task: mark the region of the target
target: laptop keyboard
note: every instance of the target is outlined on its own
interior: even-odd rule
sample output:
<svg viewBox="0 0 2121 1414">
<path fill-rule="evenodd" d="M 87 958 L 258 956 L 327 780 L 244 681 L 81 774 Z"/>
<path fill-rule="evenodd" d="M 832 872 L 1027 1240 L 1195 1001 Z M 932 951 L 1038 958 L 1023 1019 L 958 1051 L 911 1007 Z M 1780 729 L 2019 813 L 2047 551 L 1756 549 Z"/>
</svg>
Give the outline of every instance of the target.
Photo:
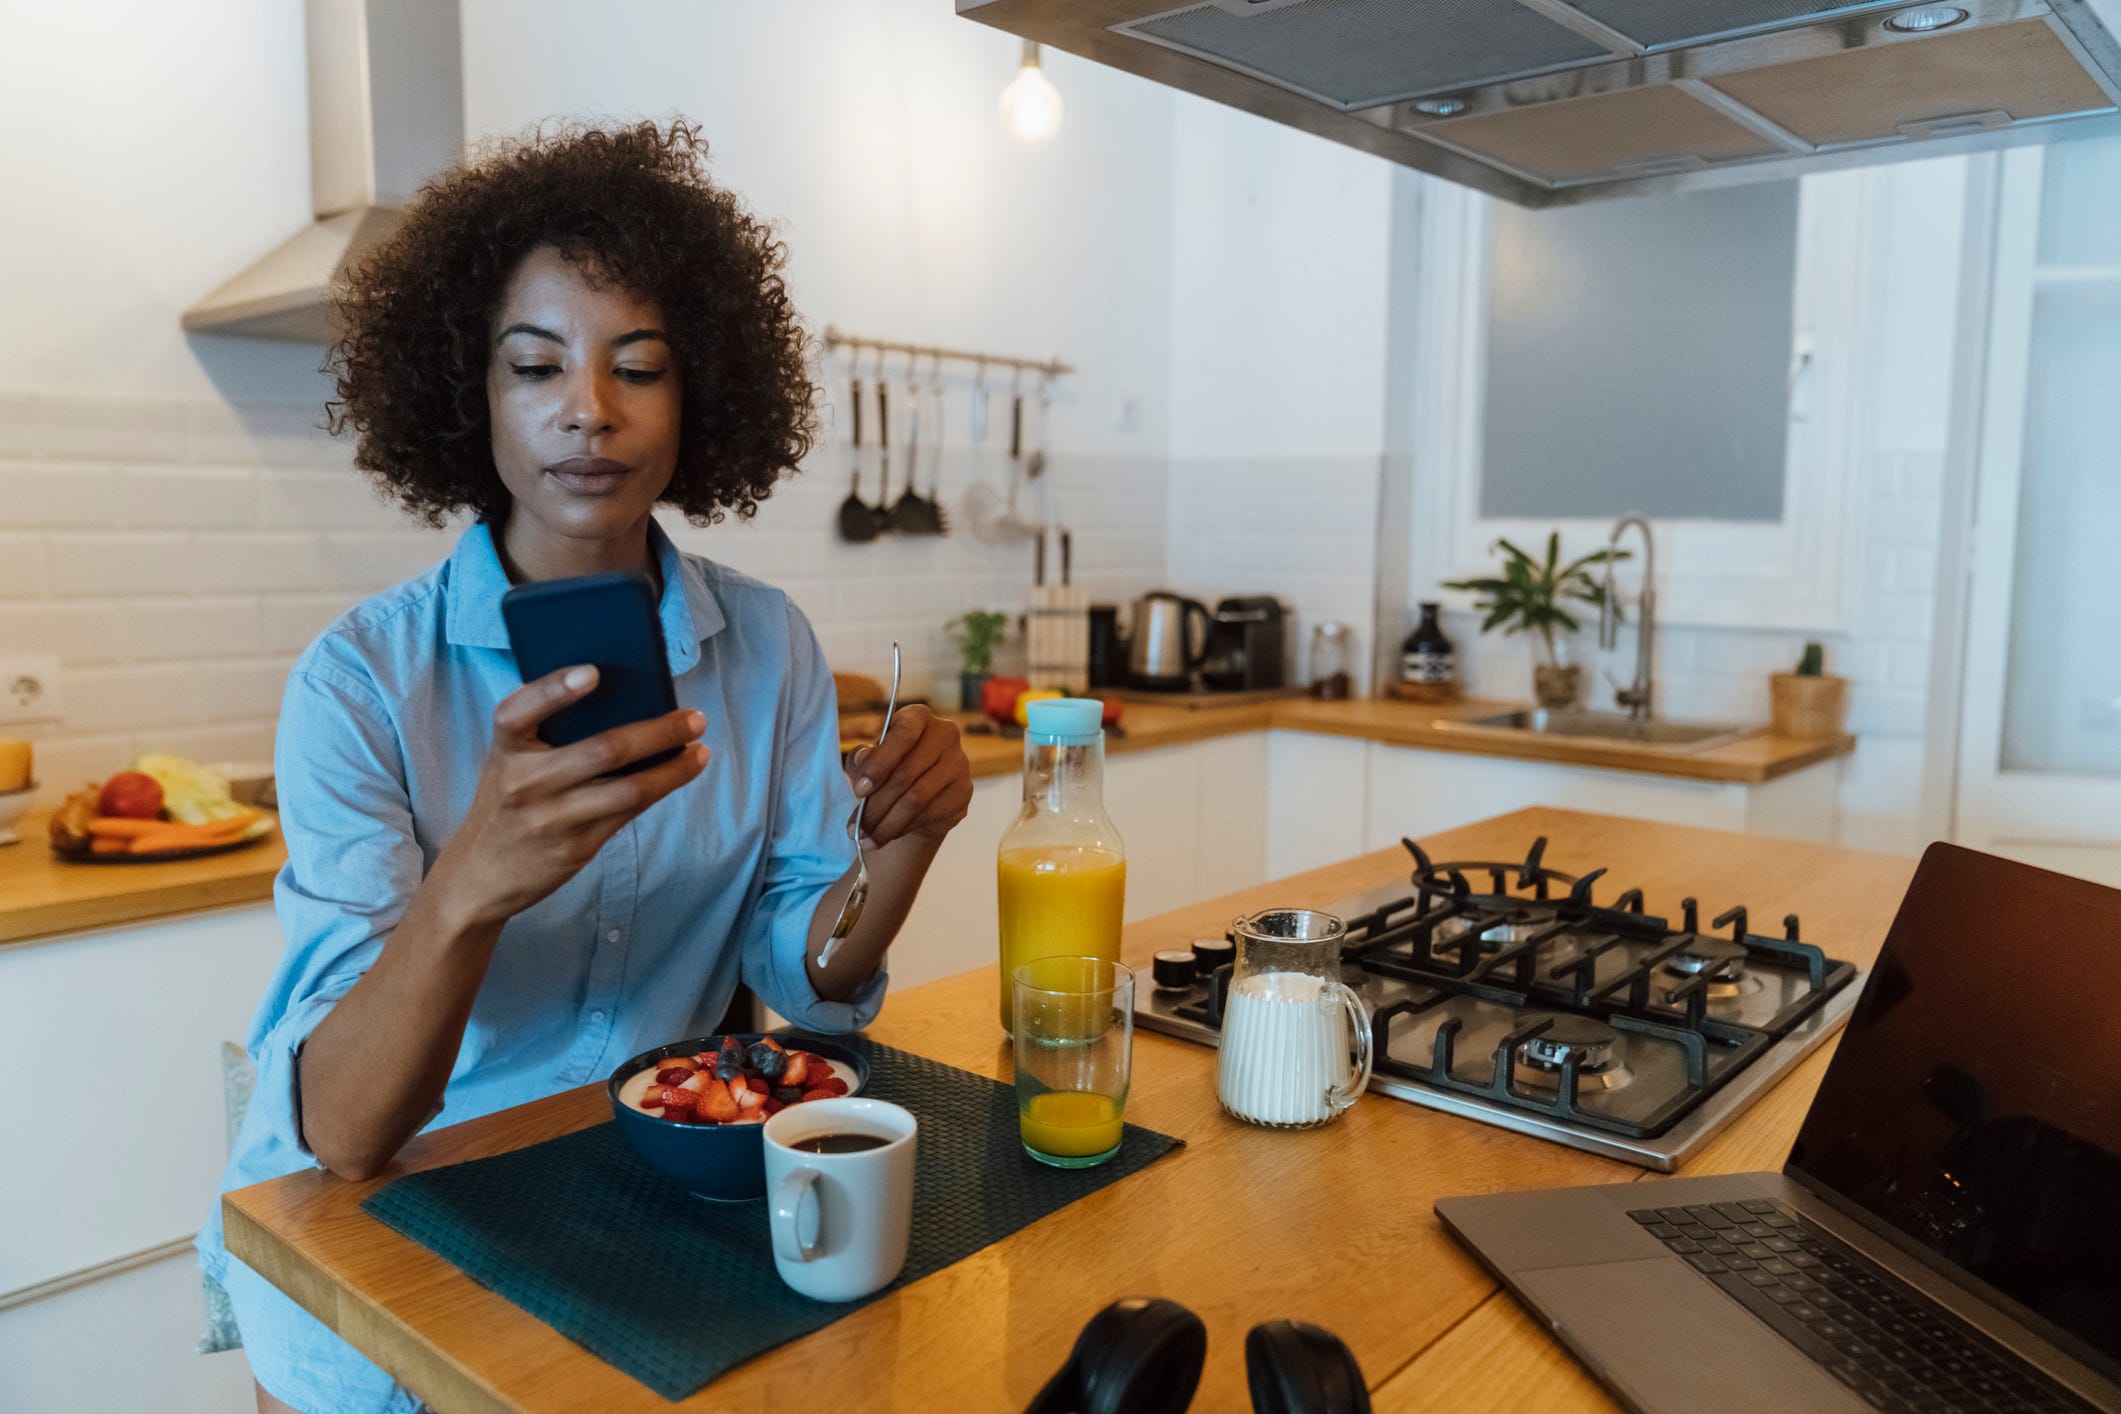
<svg viewBox="0 0 2121 1414">
<path fill-rule="evenodd" d="M 1993 1411 L 1998 1414 L 2088 1411 L 2085 1403 L 1865 1257 L 1789 1209 L 1765 1199 L 1629 1211 L 1629 1216 L 1876 1409 L 1936 1414 L 1948 1411 Z"/>
</svg>

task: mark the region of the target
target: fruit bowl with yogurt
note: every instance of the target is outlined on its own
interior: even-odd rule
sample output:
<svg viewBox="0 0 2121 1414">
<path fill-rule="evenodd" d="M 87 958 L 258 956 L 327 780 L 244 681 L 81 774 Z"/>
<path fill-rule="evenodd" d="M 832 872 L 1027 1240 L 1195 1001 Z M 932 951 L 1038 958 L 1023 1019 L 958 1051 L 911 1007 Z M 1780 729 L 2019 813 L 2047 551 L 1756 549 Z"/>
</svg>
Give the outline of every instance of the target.
<svg viewBox="0 0 2121 1414">
<path fill-rule="evenodd" d="M 767 1117 L 790 1105 L 862 1091 L 868 1077 L 867 1058 L 845 1044 L 807 1033 L 784 1031 L 772 1033 L 739 1033 L 680 1041 L 635 1056 L 614 1070 L 606 1086 L 620 1131 L 652 1167 L 698 1196 L 721 1201 L 741 1201 L 764 1196 L 762 1126 Z"/>
</svg>

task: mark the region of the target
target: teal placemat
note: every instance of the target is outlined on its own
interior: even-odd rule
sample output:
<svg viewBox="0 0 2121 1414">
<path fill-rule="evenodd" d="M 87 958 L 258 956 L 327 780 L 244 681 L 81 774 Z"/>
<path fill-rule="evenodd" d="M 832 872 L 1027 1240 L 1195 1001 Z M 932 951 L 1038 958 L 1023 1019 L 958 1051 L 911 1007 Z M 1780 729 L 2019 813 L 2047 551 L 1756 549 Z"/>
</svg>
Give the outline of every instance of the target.
<svg viewBox="0 0 2121 1414">
<path fill-rule="evenodd" d="M 775 1272 L 763 1203 L 720 1205 L 695 1198 L 649 1169 L 610 1122 L 507 1154 L 410 1175 L 370 1196 L 363 1209 L 668 1399 L 685 1398 L 743 1360 L 818 1329 L 868 1303 L 817 1303 L 786 1288 Z M 1129 1123 L 1118 1157 L 1094 1169 L 1060 1170 L 1035 1162 L 1021 1151 L 1014 1088 L 883 1044 L 847 1038 L 869 1054 L 873 1072 L 864 1094 L 904 1106 L 920 1121 L 910 1250 L 904 1272 L 890 1290 L 941 1269 L 1152 1163 L 1182 1141 Z"/>
</svg>

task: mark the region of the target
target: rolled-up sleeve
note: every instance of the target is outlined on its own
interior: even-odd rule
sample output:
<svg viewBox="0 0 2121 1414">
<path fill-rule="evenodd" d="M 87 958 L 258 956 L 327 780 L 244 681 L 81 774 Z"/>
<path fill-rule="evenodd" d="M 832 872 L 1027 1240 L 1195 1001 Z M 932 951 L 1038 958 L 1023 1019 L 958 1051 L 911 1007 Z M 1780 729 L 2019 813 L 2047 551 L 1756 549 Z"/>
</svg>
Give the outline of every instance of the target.
<svg viewBox="0 0 2121 1414">
<path fill-rule="evenodd" d="M 246 1043 L 258 1078 L 246 1123 L 268 1126 L 274 1139 L 315 1161 L 300 1132 L 297 1060 L 317 1024 L 370 967 L 423 877 L 424 861 L 416 839 L 398 742 L 381 701 L 355 677 L 306 662 L 290 673 L 276 743 L 276 788 L 289 857 L 275 883 L 275 908 L 286 937 L 286 950 Z"/>
<path fill-rule="evenodd" d="M 819 998 L 809 979 L 806 963 L 810 924 L 823 895 L 853 864 L 856 850 L 845 829 L 855 802 L 840 762 L 836 699 L 832 677 L 809 622 L 792 603 L 787 607 L 791 647 L 787 686 L 781 700 L 780 747 L 775 776 L 780 788 L 759 896 L 746 923 L 742 969 L 746 980 L 775 1011 L 799 1026 L 830 1033 L 856 1031 L 874 1019 L 882 1004 L 888 978 L 883 966 L 846 1002 Z"/>
</svg>

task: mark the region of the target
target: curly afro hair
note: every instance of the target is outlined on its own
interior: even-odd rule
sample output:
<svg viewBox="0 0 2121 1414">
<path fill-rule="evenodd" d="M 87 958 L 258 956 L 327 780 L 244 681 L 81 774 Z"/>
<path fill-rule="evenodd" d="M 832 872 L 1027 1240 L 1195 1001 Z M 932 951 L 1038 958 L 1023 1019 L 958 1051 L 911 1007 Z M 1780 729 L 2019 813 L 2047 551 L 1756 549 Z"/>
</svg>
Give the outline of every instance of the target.
<svg viewBox="0 0 2121 1414">
<path fill-rule="evenodd" d="M 359 261 L 333 302 L 343 332 L 327 356 L 338 397 L 327 409 L 331 432 L 357 431 L 356 465 L 408 511 L 433 526 L 464 510 L 484 519 L 503 519 L 511 501 L 492 463 L 486 384 L 493 311 L 514 269 L 531 251 L 548 244 L 602 281 L 654 300 L 662 308 L 683 390 L 679 455 L 664 501 L 698 524 L 748 517 L 810 449 L 816 429 L 816 392 L 804 367 L 807 342 L 782 278 L 786 246 L 705 173 L 706 145 L 696 126 L 680 121 L 606 129 L 571 124 L 493 146 L 423 186 L 397 231 Z"/>
</svg>

